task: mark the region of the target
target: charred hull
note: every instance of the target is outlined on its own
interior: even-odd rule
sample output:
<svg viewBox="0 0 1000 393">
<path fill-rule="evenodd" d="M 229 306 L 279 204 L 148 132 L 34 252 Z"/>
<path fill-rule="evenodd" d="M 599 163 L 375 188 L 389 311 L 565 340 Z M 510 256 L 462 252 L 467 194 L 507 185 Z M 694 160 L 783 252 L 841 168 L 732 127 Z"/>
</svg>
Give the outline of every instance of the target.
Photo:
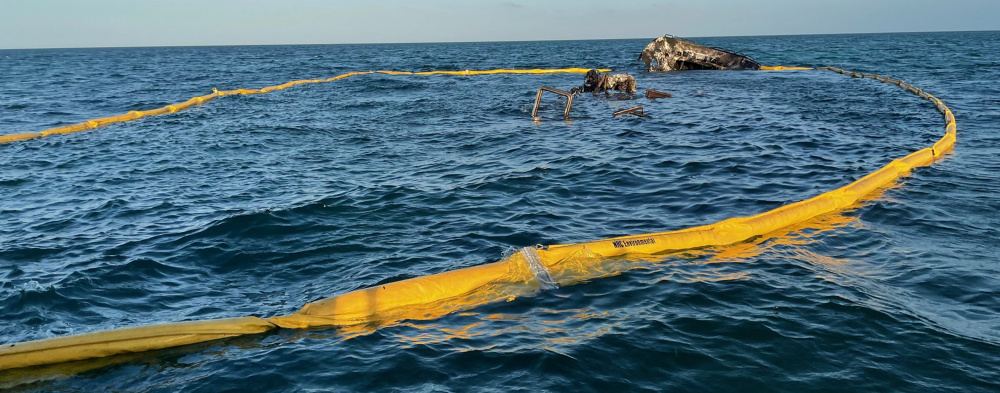
<svg viewBox="0 0 1000 393">
<path fill-rule="evenodd" d="M 698 70 L 759 70 L 762 65 L 746 56 L 722 49 L 712 48 L 696 44 L 692 42 L 667 35 L 656 39 L 649 43 L 638 58 L 645 63 L 647 71 Z"/>
</svg>

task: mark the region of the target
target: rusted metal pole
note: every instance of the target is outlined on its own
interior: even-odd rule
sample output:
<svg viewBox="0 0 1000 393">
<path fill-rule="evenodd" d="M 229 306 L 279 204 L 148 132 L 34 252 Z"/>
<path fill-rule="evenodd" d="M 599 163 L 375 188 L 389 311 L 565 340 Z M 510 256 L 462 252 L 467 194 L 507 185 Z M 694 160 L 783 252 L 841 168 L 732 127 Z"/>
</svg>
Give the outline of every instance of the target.
<svg viewBox="0 0 1000 393">
<path fill-rule="evenodd" d="M 617 117 L 623 114 L 632 114 L 641 117 L 646 117 L 644 110 L 642 106 L 638 106 L 630 108 L 614 112 L 612 117 Z"/>
<path fill-rule="evenodd" d="M 537 113 L 544 90 L 550 92 L 561 95 L 567 98 L 567 102 L 566 107 L 564 111 L 564 117 L 568 119 L 573 100 L 573 94 L 569 92 L 561 90 L 546 86 L 542 86 L 538 91 L 532 113 L 532 117 L 538 121 Z"/>
<path fill-rule="evenodd" d="M 540 88 L 537 93 L 532 113 L 532 117 L 537 120 L 537 114 L 542 96 L 543 90 Z"/>
<path fill-rule="evenodd" d="M 608 90 L 606 86 L 610 76 L 609 77 L 610 73 L 604 73 L 592 93 L 595 97 L 598 92 L 605 92 Z"/>
</svg>

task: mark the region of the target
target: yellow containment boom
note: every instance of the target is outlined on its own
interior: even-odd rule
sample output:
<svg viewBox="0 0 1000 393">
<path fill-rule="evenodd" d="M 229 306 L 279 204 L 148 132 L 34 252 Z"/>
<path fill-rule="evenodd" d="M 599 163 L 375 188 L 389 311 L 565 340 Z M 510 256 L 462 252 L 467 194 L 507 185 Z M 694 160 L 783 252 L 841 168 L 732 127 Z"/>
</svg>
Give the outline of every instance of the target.
<svg viewBox="0 0 1000 393">
<path fill-rule="evenodd" d="M 810 67 L 798 67 L 776 66 L 761 66 L 760 70 L 767 71 L 772 71 L 795 70 L 814 70 Z"/>
<path fill-rule="evenodd" d="M 80 132 L 117 123 L 135 120 L 146 117 L 174 113 L 181 110 L 208 102 L 217 97 L 232 95 L 249 95 L 267 93 L 281 90 L 303 84 L 320 83 L 330 82 L 354 76 L 377 73 L 393 75 L 459 75 L 464 76 L 494 74 L 546 74 L 569 73 L 585 74 L 588 70 L 583 68 L 564 68 L 562 69 L 505 69 L 483 70 L 409 72 L 410 71 L 380 71 L 352 72 L 325 79 L 297 80 L 274 86 L 265 87 L 260 89 L 239 89 L 224 91 L 213 89 L 213 93 L 202 96 L 192 98 L 184 102 L 144 111 L 132 111 L 122 115 L 95 119 L 72 125 L 57 127 L 37 132 L 0 135 L 0 143 L 4 143 L 34 139 L 53 135 Z M 609 72 L 611 69 L 599 69 L 598 72 Z"/>
<path fill-rule="evenodd" d="M 295 314 L 266 318 L 249 317 L 175 323 L 111 330 L 0 346 L 0 370 L 49 364 L 166 348 L 283 328 L 374 326 L 407 319 L 427 319 L 487 303 L 510 299 L 536 290 L 540 287 L 553 287 L 607 274 L 604 259 L 611 257 L 643 258 L 678 250 L 734 244 L 754 237 L 773 235 L 776 230 L 828 213 L 847 208 L 864 196 L 906 175 L 914 168 L 930 164 L 953 149 L 957 133 L 954 115 L 939 99 L 899 80 L 826 68 L 837 73 L 895 84 L 933 103 L 945 119 L 945 135 L 933 145 L 891 162 L 880 169 L 845 186 L 805 200 L 752 216 L 732 218 L 708 225 L 674 231 L 627 236 L 589 242 L 524 248 L 498 262 L 400 281 L 347 293 L 308 304 Z M 256 94 L 257 91 L 234 90 L 213 93 L 212 97 L 231 94 Z M 310 81 L 298 81 L 259 90 L 263 92 L 285 88 Z M 457 75 L 505 72 L 509 70 L 459 71 Z M 203 96 L 175 106 L 176 108 L 203 102 Z M 116 118 L 93 120 L 97 124 L 104 124 Z M 351 73 L 336 77 L 341 78 L 362 73 Z M 396 75 L 402 72 L 379 71 Z"/>
</svg>

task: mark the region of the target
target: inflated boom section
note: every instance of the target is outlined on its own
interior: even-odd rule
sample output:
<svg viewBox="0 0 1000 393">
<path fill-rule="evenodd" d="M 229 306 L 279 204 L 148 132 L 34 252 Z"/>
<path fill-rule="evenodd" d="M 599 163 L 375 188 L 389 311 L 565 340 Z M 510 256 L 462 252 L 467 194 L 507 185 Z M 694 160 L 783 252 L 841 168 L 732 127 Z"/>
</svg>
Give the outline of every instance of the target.
<svg viewBox="0 0 1000 393">
<path fill-rule="evenodd" d="M 355 291 L 310 303 L 294 314 L 267 318 L 248 317 L 176 323 L 118 329 L 0 346 L 0 369 L 25 367 L 159 349 L 285 328 L 376 326 L 406 319 L 428 319 L 487 303 L 510 299 L 545 288 L 574 283 L 620 271 L 621 267 L 610 262 L 616 257 L 642 258 L 674 251 L 701 247 L 730 245 L 759 236 L 768 236 L 779 229 L 850 206 L 866 195 L 908 174 L 911 169 L 930 164 L 953 148 L 957 133 L 954 115 L 940 100 L 925 92 L 901 81 L 873 75 L 860 74 L 833 68 L 824 68 L 838 73 L 897 85 L 933 103 L 945 119 L 945 135 L 933 145 L 891 162 L 880 169 L 850 184 L 808 199 L 753 216 L 732 218 L 708 225 L 668 232 L 628 236 L 581 243 L 523 248 L 498 262 L 395 282 Z M 253 94 L 258 91 L 228 91 L 213 93 L 212 97 L 229 94 Z M 280 89 L 311 81 L 298 81 L 259 90 Z M 482 73 L 500 73 L 508 70 L 482 71 Z M 204 102 L 193 99 L 188 105 Z M 457 72 L 463 76 L 475 72 Z"/>
<path fill-rule="evenodd" d="M 240 89 L 221 91 L 214 88 L 212 93 L 202 96 L 192 98 L 184 102 L 146 111 L 132 111 L 122 115 L 94 119 L 76 124 L 52 128 L 38 132 L 0 135 L 0 143 L 4 143 L 27 140 L 60 134 L 66 134 L 84 131 L 117 123 L 135 120 L 146 117 L 174 113 L 192 106 L 202 104 L 221 96 L 234 95 L 249 95 L 267 93 L 305 84 L 330 82 L 354 76 L 378 73 L 393 75 L 455 75 L 464 76 L 498 74 L 531 74 L 586 73 L 589 69 L 577 68 L 565 68 L 563 69 L 511 69 L 415 72 L 403 71 L 378 71 L 352 72 L 325 79 L 312 79 L 291 81 L 280 85 L 266 87 L 259 89 Z M 609 72 L 611 69 L 600 69 L 599 72 Z"/>
</svg>

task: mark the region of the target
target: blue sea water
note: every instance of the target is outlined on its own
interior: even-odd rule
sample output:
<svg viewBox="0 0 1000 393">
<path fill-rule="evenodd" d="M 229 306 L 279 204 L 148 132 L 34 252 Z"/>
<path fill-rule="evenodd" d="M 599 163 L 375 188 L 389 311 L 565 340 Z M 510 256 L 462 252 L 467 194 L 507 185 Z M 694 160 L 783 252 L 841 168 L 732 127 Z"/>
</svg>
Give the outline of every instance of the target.
<svg viewBox="0 0 1000 393">
<path fill-rule="evenodd" d="M 512 247 L 579 242 L 621 235 L 678 229 L 766 211 L 842 186 L 907 153 L 929 146 L 945 132 L 934 106 L 894 86 L 820 71 L 645 73 L 636 57 L 649 39 L 629 40 L 421 44 L 0 50 L 0 134 L 27 132 L 176 103 L 218 89 L 257 88 L 305 78 L 326 78 L 350 71 L 605 67 L 635 75 L 639 86 L 673 93 L 674 99 L 622 101 L 584 95 L 574 101 L 569 123 L 561 118 L 563 102 L 546 95 L 537 124 L 529 116 L 539 86 L 568 89 L 582 83 L 582 75 L 393 76 L 367 75 L 253 96 L 227 96 L 188 110 L 69 135 L 0 145 L 0 344 L 160 322 L 291 313 L 311 301 L 378 284 L 497 261 Z M 392 322 L 367 331 L 285 330 L 108 360 L 80 362 L 74 372 L 0 371 L 0 387 L 17 391 L 133 391 L 156 392 L 282 391 L 798 391 L 1000 392 L 1000 85 L 1000 32 L 709 38 L 697 42 L 739 50 L 768 65 L 831 66 L 903 79 L 941 98 L 957 116 L 959 135 L 954 153 L 871 197 L 859 206 L 733 246 L 675 253 L 602 277 L 426 320 Z M 611 117 L 612 111 L 642 104 L 650 118 Z"/>
</svg>

